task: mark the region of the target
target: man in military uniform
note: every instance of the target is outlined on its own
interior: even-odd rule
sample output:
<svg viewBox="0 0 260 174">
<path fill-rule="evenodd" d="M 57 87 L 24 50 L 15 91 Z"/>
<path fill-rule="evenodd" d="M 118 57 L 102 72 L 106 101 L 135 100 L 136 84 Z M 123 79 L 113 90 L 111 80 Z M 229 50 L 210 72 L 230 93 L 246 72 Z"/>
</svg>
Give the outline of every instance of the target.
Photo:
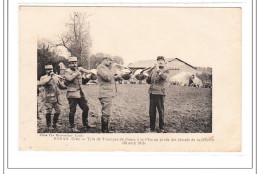
<svg viewBox="0 0 260 174">
<path fill-rule="evenodd" d="M 149 92 L 150 96 L 149 117 L 150 115 L 150 131 L 154 132 L 155 131 L 156 113 L 156 108 L 157 108 L 159 115 L 159 126 L 160 132 L 165 132 L 164 127 L 164 106 L 165 90 L 164 85 L 166 81 L 167 77 L 167 76 L 165 68 L 165 60 L 163 56 L 158 56 L 157 59 L 157 63 L 155 67 L 152 70 L 150 74 L 147 79 L 147 83 L 150 84 Z"/>
<path fill-rule="evenodd" d="M 45 95 L 44 102 L 45 100 L 46 112 L 46 121 L 47 127 L 50 127 L 51 125 L 51 116 L 53 108 L 54 108 L 55 112 L 53 119 L 53 127 L 56 128 L 57 126 L 58 119 L 61 111 L 61 107 L 60 98 L 59 88 L 62 89 L 66 89 L 66 87 L 59 77 L 54 74 L 52 65 L 45 65 L 46 75 L 45 75 L 41 77 L 39 82 L 38 83 L 39 86 L 43 86 L 44 87 Z"/>
<path fill-rule="evenodd" d="M 78 68 L 78 62 L 77 57 L 70 57 L 69 60 L 69 67 L 65 72 L 65 77 L 67 84 L 67 95 L 66 95 L 69 102 L 70 111 L 69 114 L 69 120 L 70 126 L 73 130 L 74 131 L 78 131 L 74 123 L 74 116 L 76 112 L 76 106 L 79 105 L 79 106 L 82 110 L 82 123 L 84 128 L 91 128 L 96 126 L 89 125 L 88 122 L 88 114 L 89 108 L 84 94 L 82 90 L 82 80 L 81 69 Z"/>
<path fill-rule="evenodd" d="M 120 79 L 120 75 L 116 74 L 115 66 L 114 68 L 113 65 L 113 59 L 109 57 L 104 57 L 102 62 L 97 68 L 97 78 L 99 86 L 99 92 L 98 97 L 100 101 L 102 107 L 101 112 L 102 112 L 101 123 L 101 132 L 105 133 L 109 133 L 109 120 L 112 113 L 112 100 L 115 95 L 116 86 L 115 85 L 115 79 Z"/>
</svg>

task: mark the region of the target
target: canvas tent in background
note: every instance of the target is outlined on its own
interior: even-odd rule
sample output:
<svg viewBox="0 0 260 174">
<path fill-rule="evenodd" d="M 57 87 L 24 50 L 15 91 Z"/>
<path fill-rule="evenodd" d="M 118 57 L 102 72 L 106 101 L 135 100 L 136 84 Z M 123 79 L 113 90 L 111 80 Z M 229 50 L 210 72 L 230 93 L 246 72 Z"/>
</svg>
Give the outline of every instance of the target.
<svg viewBox="0 0 260 174">
<path fill-rule="evenodd" d="M 187 86 L 189 85 L 189 81 L 192 75 L 194 75 L 193 83 L 197 86 L 202 86 L 203 84 L 201 80 L 196 76 L 193 73 L 189 72 L 181 72 L 169 78 L 169 83 L 174 84 L 182 85 L 183 86 Z"/>
<path fill-rule="evenodd" d="M 197 76 L 194 76 L 193 83 L 195 85 L 198 87 L 202 87 L 203 85 L 202 79 L 201 81 Z"/>
</svg>

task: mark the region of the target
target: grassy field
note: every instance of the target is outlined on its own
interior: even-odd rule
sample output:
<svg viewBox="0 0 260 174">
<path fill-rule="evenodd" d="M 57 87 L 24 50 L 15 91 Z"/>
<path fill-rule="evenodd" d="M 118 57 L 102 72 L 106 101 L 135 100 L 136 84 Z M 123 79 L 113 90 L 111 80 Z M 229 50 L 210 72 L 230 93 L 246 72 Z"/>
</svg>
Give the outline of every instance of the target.
<svg viewBox="0 0 260 174">
<path fill-rule="evenodd" d="M 208 133 L 212 131 L 212 89 L 206 88 L 197 88 L 185 86 L 178 86 L 170 85 L 166 87 L 165 110 L 165 130 L 169 133 Z M 145 133 L 149 125 L 149 96 L 148 92 L 149 84 L 122 84 L 117 86 L 117 95 L 113 101 L 113 112 L 110 123 L 110 127 L 114 132 L 123 133 Z M 77 111 L 75 115 L 75 122 L 78 128 L 81 133 L 100 133 L 101 123 L 101 106 L 97 97 L 98 89 L 98 85 L 86 85 L 83 89 L 87 99 L 90 110 L 89 111 L 89 120 L 90 124 L 94 124 L 98 127 L 86 130 L 82 129 L 81 116 L 82 110 L 77 106 Z M 68 102 L 66 98 L 66 90 L 62 90 L 61 93 L 62 103 L 62 112 L 59 119 L 60 123 L 56 129 L 47 129 L 44 113 L 44 105 L 41 101 L 41 97 L 38 97 L 39 115 L 40 119 L 38 119 L 38 133 L 52 132 L 63 133 L 71 133 L 72 131 L 69 127 L 68 115 L 69 111 Z M 156 126 L 158 130 L 158 112 Z"/>
</svg>

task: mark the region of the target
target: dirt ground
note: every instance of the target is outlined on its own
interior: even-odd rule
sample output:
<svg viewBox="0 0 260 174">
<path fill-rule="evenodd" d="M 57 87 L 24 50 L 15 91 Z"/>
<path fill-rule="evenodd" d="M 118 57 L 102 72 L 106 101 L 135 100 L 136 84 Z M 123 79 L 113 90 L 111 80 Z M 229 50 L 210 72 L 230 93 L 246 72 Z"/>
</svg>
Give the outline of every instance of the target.
<svg viewBox="0 0 260 174">
<path fill-rule="evenodd" d="M 166 85 L 165 112 L 165 129 L 167 133 L 208 133 L 212 132 L 212 89 L 208 88 L 199 88 L 184 86 Z M 117 84 L 117 95 L 113 101 L 113 113 L 110 119 L 110 129 L 116 133 L 145 133 L 149 127 L 149 96 L 148 92 L 149 84 Z M 77 111 L 75 115 L 75 122 L 80 133 L 100 133 L 101 123 L 101 106 L 97 98 L 98 92 L 98 85 L 85 85 L 83 90 L 88 101 L 89 109 L 89 123 L 98 126 L 95 128 L 91 128 L 86 130 L 82 128 L 81 116 L 82 110 L 77 106 Z M 66 96 L 66 90 L 61 91 L 62 107 L 62 112 L 59 119 L 59 124 L 56 129 L 50 128 L 46 128 L 45 111 L 44 104 L 42 101 L 42 95 L 40 94 L 38 98 L 38 116 L 41 118 L 37 120 L 38 133 L 71 133 L 73 132 L 69 126 L 68 114 L 69 110 L 68 102 Z M 156 126 L 158 130 L 158 112 L 157 114 Z"/>
</svg>

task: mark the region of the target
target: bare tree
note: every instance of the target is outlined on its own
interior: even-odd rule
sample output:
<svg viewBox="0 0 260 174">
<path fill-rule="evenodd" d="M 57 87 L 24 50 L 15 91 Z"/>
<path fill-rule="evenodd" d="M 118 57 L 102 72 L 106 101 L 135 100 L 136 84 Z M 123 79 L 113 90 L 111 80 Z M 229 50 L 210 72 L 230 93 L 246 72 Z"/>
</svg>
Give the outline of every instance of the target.
<svg viewBox="0 0 260 174">
<path fill-rule="evenodd" d="M 79 60 L 79 64 L 84 67 L 86 67 L 87 66 L 90 54 L 89 49 L 90 51 L 91 44 L 91 40 L 89 31 L 90 25 L 89 21 L 87 21 L 87 18 L 91 15 L 86 15 L 85 13 L 75 12 L 70 15 L 70 19 L 68 24 L 67 22 L 66 26 L 68 27 L 68 31 L 60 37 L 60 43 L 55 46 L 63 46 L 70 52 L 71 56 L 77 56 Z"/>
<path fill-rule="evenodd" d="M 58 72 L 57 65 L 61 62 L 65 63 L 63 64 L 68 64 L 68 62 L 66 58 L 61 55 L 60 56 L 60 51 L 56 46 L 55 44 L 50 41 L 46 39 L 38 39 L 37 42 L 37 76 L 38 78 L 41 76 L 45 74 L 44 66 L 47 64 L 52 64 L 54 68 L 54 72 Z"/>
<path fill-rule="evenodd" d="M 50 49 L 51 49 L 56 46 L 50 41 L 46 39 L 38 39 L 37 42 L 37 49 L 42 49 L 46 51 L 50 51 Z"/>
</svg>

